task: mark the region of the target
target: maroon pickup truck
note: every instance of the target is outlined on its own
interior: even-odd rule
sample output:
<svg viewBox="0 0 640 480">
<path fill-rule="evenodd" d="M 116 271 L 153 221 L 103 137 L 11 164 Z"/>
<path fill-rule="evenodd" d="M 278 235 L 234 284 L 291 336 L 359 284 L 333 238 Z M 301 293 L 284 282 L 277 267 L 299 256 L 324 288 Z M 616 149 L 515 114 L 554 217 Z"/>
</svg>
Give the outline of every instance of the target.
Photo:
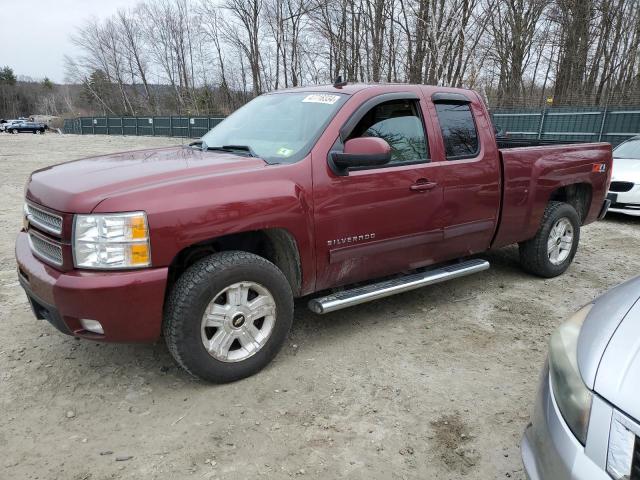
<svg viewBox="0 0 640 480">
<path fill-rule="evenodd" d="M 570 266 L 578 246 L 580 227 L 605 215 L 612 160 L 610 144 L 589 144 L 499 149 L 490 117 L 482 100 L 474 91 L 418 85 L 340 85 L 278 91 L 254 99 L 192 145 L 120 153 L 65 163 L 33 172 L 26 186 L 25 221 L 16 243 L 17 272 L 37 318 L 46 319 L 64 333 L 89 339 L 117 342 L 153 342 L 163 335 L 175 360 L 191 374 L 213 382 L 232 381 L 258 372 L 278 353 L 293 320 L 294 297 L 310 296 L 309 308 L 320 314 L 483 270 L 489 265 L 473 255 L 518 242 L 524 269 L 542 277 L 558 276 Z"/>
</svg>

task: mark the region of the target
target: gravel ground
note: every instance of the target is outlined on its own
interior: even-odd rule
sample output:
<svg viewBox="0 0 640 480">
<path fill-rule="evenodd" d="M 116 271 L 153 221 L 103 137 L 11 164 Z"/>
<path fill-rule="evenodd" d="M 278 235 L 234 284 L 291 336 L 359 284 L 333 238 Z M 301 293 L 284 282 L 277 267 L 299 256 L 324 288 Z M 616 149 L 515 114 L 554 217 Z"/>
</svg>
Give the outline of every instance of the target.
<svg viewBox="0 0 640 480">
<path fill-rule="evenodd" d="M 518 444 L 529 417 L 549 334 L 567 316 L 591 298 L 640 271 L 640 219 L 614 216 L 584 229 L 576 261 L 566 275 L 550 280 L 535 279 L 519 270 L 515 246 L 483 255 L 493 264 L 488 272 L 323 316 L 314 316 L 298 301 L 294 326 L 284 349 L 270 366 L 254 377 L 230 385 L 212 386 L 194 380 L 174 365 L 164 345 L 105 345 L 66 337 L 32 316 L 16 277 L 13 250 L 14 237 L 21 224 L 23 186 L 30 171 L 49 165 L 94 154 L 179 143 L 172 138 L 0 135 L 1 203 L 0 288 L 0 450 L 0 478 L 76 479 L 209 478 L 316 478 L 391 479 L 524 478 Z"/>
</svg>

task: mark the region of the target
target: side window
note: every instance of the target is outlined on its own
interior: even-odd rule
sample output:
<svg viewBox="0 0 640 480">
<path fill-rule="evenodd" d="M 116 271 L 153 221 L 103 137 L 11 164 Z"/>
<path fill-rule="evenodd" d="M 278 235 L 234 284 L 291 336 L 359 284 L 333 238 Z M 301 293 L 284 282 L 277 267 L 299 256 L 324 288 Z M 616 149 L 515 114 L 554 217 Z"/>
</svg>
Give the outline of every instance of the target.
<svg viewBox="0 0 640 480">
<path fill-rule="evenodd" d="M 378 137 L 384 139 L 391 146 L 392 156 L 390 164 L 428 162 L 428 146 L 422 120 L 417 102 L 410 100 L 394 100 L 377 105 L 367 112 L 354 128 L 348 139 L 360 137 Z"/>
<path fill-rule="evenodd" d="M 479 152 L 479 145 L 477 131 L 471 110 L 469 104 L 437 103 L 435 105 L 443 137 L 447 159 L 451 160 L 474 157 Z"/>
</svg>

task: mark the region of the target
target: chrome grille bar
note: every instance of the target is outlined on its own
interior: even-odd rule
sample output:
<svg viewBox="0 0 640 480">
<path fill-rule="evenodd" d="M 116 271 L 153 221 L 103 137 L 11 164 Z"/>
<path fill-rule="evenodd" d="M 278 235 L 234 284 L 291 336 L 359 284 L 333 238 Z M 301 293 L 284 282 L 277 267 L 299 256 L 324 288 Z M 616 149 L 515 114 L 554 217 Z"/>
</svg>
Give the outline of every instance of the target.
<svg viewBox="0 0 640 480">
<path fill-rule="evenodd" d="M 29 232 L 29 241 L 32 252 L 41 259 L 57 266 L 63 266 L 63 256 L 62 247 L 39 236 Z"/>
<path fill-rule="evenodd" d="M 35 226 L 48 232 L 60 235 L 62 232 L 62 226 L 63 222 L 62 217 L 51 213 L 36 207 L 28 203 L 26 205 L 27 214 L 29 222 Z"/>
</svg>

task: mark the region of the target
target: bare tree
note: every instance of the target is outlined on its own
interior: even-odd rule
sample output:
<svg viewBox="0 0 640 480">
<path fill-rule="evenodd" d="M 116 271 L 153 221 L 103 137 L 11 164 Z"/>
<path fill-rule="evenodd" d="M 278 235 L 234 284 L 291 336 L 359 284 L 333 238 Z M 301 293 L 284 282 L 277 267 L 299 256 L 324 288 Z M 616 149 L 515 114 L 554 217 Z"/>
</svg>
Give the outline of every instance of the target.
<svg viewBox="0 0 640 480">
<path fill-rule="evenodd" d="M 130 114 L 141 112 L 230 112 L 255 95 L 275 89 L 330 82 L 340 74 L 349 81 L 374 82 L 391 81 L 474 87 L 482 91 L 492 106 L 518 105 L 540 106 L 551 96 L 555 104 L 629 102 L 636 96 L 640 104 L 640 2 L 636 0 L 197 0 L 144 0 L 136 9 L 119 11 L 112 19 L 86 22 L 72 37 L 81 52 L 69 61 L 70 77 L 83 84 L 86 97 L 103 111 Z"/>
</svg>

